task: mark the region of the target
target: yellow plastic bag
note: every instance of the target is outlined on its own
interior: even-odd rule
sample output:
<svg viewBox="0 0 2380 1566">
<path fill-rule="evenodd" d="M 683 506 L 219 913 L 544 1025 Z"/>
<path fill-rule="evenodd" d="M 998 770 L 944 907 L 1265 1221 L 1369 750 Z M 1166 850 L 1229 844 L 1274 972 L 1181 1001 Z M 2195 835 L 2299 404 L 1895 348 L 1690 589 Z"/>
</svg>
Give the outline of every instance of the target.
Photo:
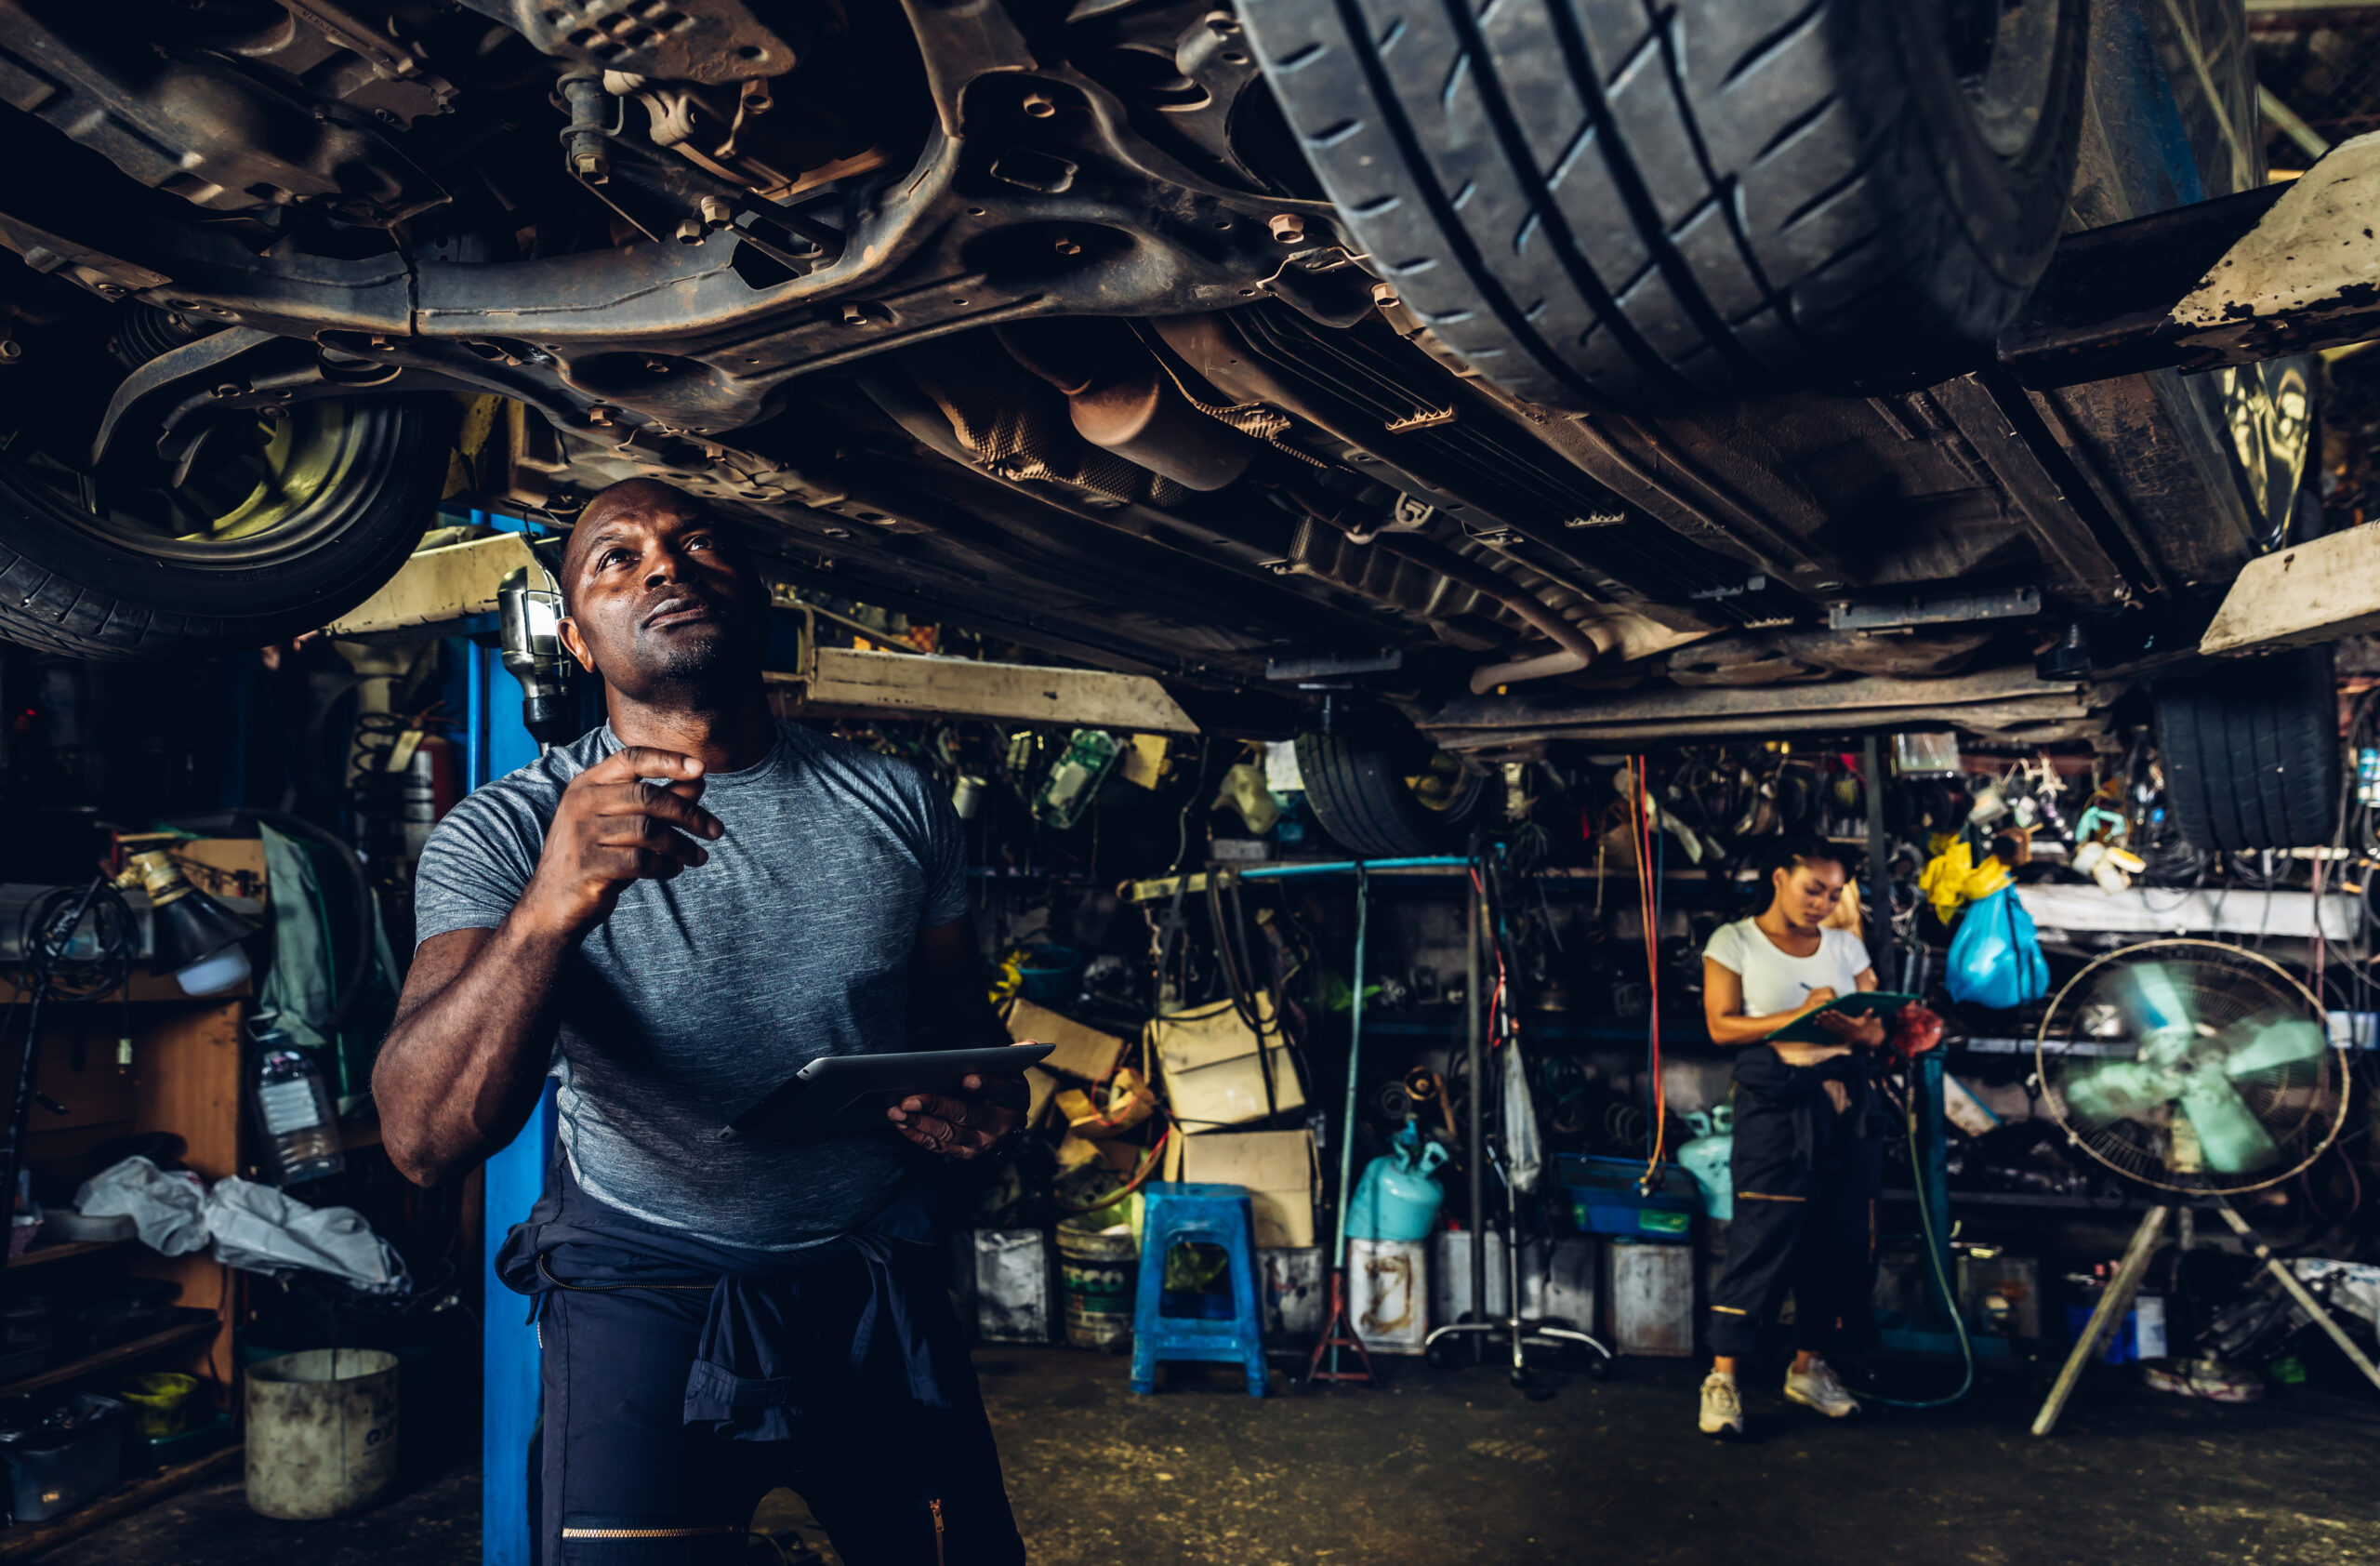
<svg viewBox="0 0 2380 1566">
<path fill-rule="evenodd" d="M 1919 881 L 1920 891 L 1930 901 L 1942 922 L 1950 923 L 1964 904 L 1990 896 L 2011 883 L 2010 869 L 1995 857 L 1987 856 L 1980 864 L 1975 862 L 1970 845 L 1962 839 L 1953 841 L 1924 867 Z"/>
</svg>

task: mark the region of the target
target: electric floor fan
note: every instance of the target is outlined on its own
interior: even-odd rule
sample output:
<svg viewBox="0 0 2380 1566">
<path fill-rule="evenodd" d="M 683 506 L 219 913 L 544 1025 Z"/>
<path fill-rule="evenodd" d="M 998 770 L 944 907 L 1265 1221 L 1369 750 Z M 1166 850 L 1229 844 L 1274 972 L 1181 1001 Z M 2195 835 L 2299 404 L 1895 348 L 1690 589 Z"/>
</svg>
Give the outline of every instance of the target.
<svg viewBox="0 0 2380 1566">
<path fill-rule="evenodd" d="M 2346 1118 L 2349 1082 L 2344 1048 L 2329 1038 L 2324 1013 L 2315 997 L 2278 964 L 2250 950 L 2209 941 L 2171 938 L 2143 943 L 2104 955 L 2079 973 L 2053 1000 L 2036 1037 L 2036 1061 L 2044 1104 L 2071 1144 L 2124 1178 L 2167 1196 L 2148 1210 L 2031 1428 L 2037 1436 L 2051 1432 L 2084 1368 L 2129 1308 L 2167 1226 L 2180 1212 L 2181 1244 L 2189 1246 L 2190 1206 L 2210 1204 L 2279 1282 L 2377 1387 L 2380 1372 L 2225 1200 L 2277 1184 L 2304 1171 L 2335 1141 Z"/>
</svg>

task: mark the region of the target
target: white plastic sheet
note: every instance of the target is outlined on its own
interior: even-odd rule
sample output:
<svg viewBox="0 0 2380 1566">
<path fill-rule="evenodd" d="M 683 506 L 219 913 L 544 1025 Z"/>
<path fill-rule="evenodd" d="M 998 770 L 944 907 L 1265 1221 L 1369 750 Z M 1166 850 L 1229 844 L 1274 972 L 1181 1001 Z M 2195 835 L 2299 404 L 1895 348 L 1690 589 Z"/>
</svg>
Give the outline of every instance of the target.
<svg viewBox="0 0 2380 1566">
<path fill-rule="evenodd" d="M 86 1217 L 132 1216 L 139 1241 L 167 1255 L 192 1254 L 208 1244 L 208 1228 L 204 1212 L 205 1188 L 198 1174 L 186 1171 L 165 1172 L 148 1158 L 135 1156 L 119 1161 L 81 1185 L 73 1206 Z"/>
<path fill-rule="evenodd" d="M 311 1208 L 275 1188 L 228 1176 L 216 1183 L 205 1198 L 205 1223 L 215 1241 L 215 1259 L 231 1267 L 270 1273 L 302 1267 L 341 1279 L 373 1294 L 399 1295 L 411 1289 L 406 1269 L 391 1245 L 375 1233 L 361 1214 L 348 1207 Z"/>
<path fill-rule="evenodd" d="M 1524 1194 L 1535 1189 L 1544 1169 L 1544 1155 L 1531 1092 L 1517 1040 L 1509 1041 L 1501 1048 L 1504 1057 L 1503 1086 L 1504 1139 L 1509 1179 L 1514 1190 Z"/>
</svg>

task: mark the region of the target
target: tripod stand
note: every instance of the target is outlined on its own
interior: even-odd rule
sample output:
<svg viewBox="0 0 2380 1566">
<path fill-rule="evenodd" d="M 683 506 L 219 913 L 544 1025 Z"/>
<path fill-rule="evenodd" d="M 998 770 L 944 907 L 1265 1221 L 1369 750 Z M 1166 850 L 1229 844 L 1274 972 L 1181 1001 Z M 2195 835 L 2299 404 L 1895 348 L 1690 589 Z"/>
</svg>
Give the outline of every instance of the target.
<svg viewBox="0 0 2380 1566">
<path fill-rule="evenodd" d="M 1554 1348 L 1574 1344 L 1593 1349 L 1598 1357 L 1588 1361 L 1588 1374 L 1599 1379 L 1607 1374 L 1613 1352 L 1591 1334 L 1574 1329 L 1526 1321 L 1521 1315 L 1522 1283 L 1518 1249 L 1518 1194 L 1514 1190 L 1501 1159 L 1489 1147 L 1474 1150 L 1474 1156 L 1484 1153 L 1505 1188 L 1506 1207 L 1503 1233 L 1506 1270 L 1508 1316 L 1489 1318 L 1485 1296 L 1474 1301 L 1475 1320 L 1443 1325 L 1432 1331 L 1424 1339 L 1424 1349 L 1436 1363 L 1439 1343 L 1450 1337 L 1468 1334 L 1501 1334 L 1509 1337 L 1510 1380 L 1516 1388 L 1527 1386 L 1527 1349 L 1531 1347 Z M 1484 1234 L 1475 1228 L 1471 1237 L 1474 1256 L 1485 1243 Z M 1484 1267 L 1474 1267 L 1474 1276 L 1484 1276 Z"/>
<path fill-rule="evenodd" d="M 2163 1228 L 2177 1210 L 2174 1204 L 2152 1207 L 2143 1216 L 2111 1280 L 2030 1428 L 2034 1436 L 2045 1436 L 2055 1428 L 2082 1372 L 2130 1307 L 2154 1255 L 2160 1248 Z M 2290 1296 L 2375 1386 L 2380 1387 L 2380 1372 L 2290 1268 L 2285 1266 L 2227 1201 L 2215 1199 L 2215 1211 Z M 2188 1212 L 2184 1210 L 2183 1249 L 2188 1248 Z"/>
</svg>

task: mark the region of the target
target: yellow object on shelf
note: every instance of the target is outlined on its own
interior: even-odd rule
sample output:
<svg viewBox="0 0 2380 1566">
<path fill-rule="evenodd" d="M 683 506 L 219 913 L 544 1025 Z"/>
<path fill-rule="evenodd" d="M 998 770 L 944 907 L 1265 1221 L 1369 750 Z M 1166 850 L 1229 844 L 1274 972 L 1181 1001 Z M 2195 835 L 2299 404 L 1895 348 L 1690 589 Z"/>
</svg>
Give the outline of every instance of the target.
<svg viewBox="0 0 2380 1566">
<path fill-rule="evenodd" d="M 136 1429 L 143 1438 L 155 1440 L 178 1434 L 190 1427 L 197 1411 L 200 1382 L 192 1376 L 177 1373 L 152 1373 L 129 1377 L 119 1385 L 116 1395 L 136 1410 Z"/>
<path fill-rule="evenodd" d="M 1995 857 L 1988 856 L 1979 864 L 1975 862 L 1971 846 L 1963 840 L 1952 842 L 1924 868 L 1919 880 L 1920 892 L 1928 898 L 1939 918 L 1947 924 L 1953 920 L 1964 904 L 1988 896 L 2012 883 L 2009 868 Z"/>
</svg>

